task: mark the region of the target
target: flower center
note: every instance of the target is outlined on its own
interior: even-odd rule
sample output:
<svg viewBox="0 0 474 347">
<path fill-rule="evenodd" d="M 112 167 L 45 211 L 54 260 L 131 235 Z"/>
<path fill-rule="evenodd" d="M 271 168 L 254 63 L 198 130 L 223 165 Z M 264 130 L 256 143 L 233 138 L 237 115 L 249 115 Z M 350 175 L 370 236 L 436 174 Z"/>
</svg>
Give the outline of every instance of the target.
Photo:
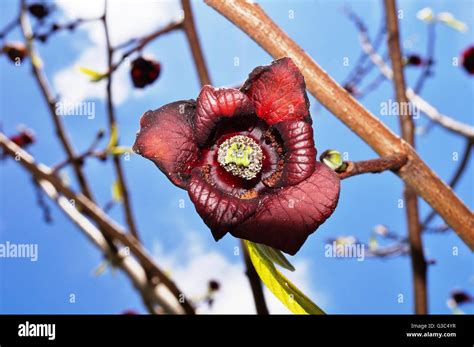
<svg viewBox="0 0 474 347">
<path fill-rule="evenodd" d="M 227 171 L 236 176 L 249 180 L 255 178 L 262 168 L 262 150 L 258 144 L 254 140 L 247 136 L 237 135 L 226 140 L 219 146 L 217 159 L 220 165 Z"/>
</svg>

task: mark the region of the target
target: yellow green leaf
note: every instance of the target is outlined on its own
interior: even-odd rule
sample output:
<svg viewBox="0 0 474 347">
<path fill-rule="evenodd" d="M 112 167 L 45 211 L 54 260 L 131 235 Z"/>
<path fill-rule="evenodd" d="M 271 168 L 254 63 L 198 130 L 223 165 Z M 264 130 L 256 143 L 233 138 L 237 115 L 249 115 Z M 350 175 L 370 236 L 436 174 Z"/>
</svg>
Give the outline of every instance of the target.
<svg viewBox="0 0 474 347">
<path fill-rule="evenodd" d="M 369 250 L 374 251 L 376 250 L 378 246 L 378 242 L 376 237 L 375 236 L 371 236 L 369 239 L 369 244 L 368 242 Z"/>
<path fill-rule="evenodd" d="M 429 23 L 429 22 L 433 21 L 434 17 L 434 13 L 432 9 L 428 7 L 426 7 L 421 10 L 417 12 L 417 18 L 421 20 Z"/>
<path fill-rule="evenodd" d="M 95 270 L 94 269 L 93 275 L 97 277 L 101 275 L 105 272 L 109 265 L 110 264 L 108 260 L 105 260 L 101 262 Z"/>
<path fill-rule="evenodd" d="M 463 22 L 458 20 L 454 17 L 452 13 L 448 12 L 442 12 L 437 15 L 438 22 L 439 21 L 445 24 L 455 30 L 462 32 L 466 32 L 467 30 L 467 25 Z"/>
<path fill-rule="evenodd" d="M 290 271 L 295 271 L 294 267 L 288 260 L 281 251 L 265 245 L 261 244 L 255 243 L 255 247 L 258 247 L 261 252 L 269 259 L 274 263 Z"/>
<path fill-rule="evenodd" d="M 90 77 L 90 81 L 93 82 L 97 82 L 101 80 L 109 74 L 107 73 L 101 73 L 91 69 L 84 67 L 78 67 L 80 72 L 81 72 Z"/>
<path fill-rule="evenodd" d="M 278 271 L 273 263 L 261 250 L 255 243 L 249 241 L 245 241 L 252 262 L 257 273 L 262 281 L 273 294 L 292 312 L 296 314 L 324 314 L 324 311 L 315 304 L 279 271 Z"/>
<path fill-rule="evenodd" d="M 116 146 L 114 147 L 108 149 L 108 150 L 110 154 L 115 155 L 120 155 L 128 153 L 132 153 L 132 149 L 129 147 L 120 146 Z"/>
<path fill-rule="evenodd" d="M 120 203 L 123 201 L 123 195 L 120 183 L 117 179 L 112 185 L 111 191 L 112 195 L 112 198 L 115 202 Z"/>
</svg>

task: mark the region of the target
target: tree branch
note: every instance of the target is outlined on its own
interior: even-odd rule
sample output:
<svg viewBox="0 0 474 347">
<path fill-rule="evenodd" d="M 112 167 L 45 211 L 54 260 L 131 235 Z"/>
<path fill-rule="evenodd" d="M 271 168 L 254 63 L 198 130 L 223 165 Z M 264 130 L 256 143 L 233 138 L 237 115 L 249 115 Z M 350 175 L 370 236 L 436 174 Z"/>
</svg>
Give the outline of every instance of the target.
<svg viewBox="0 0 474 347">
<path fill-rule="evenodd" d="M 84 195 L 80 193 L 76 193 L 64 184 L 60 178 L 56 176 L 50 168 L 41 164 L 36 164 L 33 157 L 6 137 L 3 133 L 0 133 L 0 145 L 5 154 L 18 158 L 17 162 L 31 174 L 41 185 L 43 189 L 71 219 L 75 224 L 79 226 L 97 247 L 101 249 L 108 258 L 113 260 L 114 265 L 120 266 L 130 277 L 137 288 L 141 291 L 146 291 L 147 297 L 156 299 L 165 311 L 172 313 L 194 313 L 194 309 L 190 303 L 184 299 L 184 295 L 156 264 L 137 240 L 131 235 L 126 233 L 124 229 L 103 212 L 100 208 Z M 119 242 L 124 246 L 128 247 L 129 253 L 134 255 L 139 263 L 134 262 L 134 258 L 124 256 L 110 247 L 106 237 Z M 95 227 L 79 210 L 92 219 L 100 228 Z M 156 281 L 147 279 L 145 273 L 152 273 Z M 177 300 L 174 303 L 168 300 L 173 297 Z"/>
<path fill-rule="evenodd" d="M 246 267 L 246 274 L 252 291 L 256 309 L 257 315 L 268 315 L 269 313 L 265 300 L 262 284 L 260 278 L 255 269 L 253 265 L 245 242 L 241 239 L 241 248 L 243 252 L 243 256 Z"/>
<path fill-rule="evenodd" d="M 198 73 L 201 86 L 205 85 L 210 84 L 210 80 L 204 57 L 202 51 L 196 29 L 194 22 L 193 14 L 191 5 L 189 0 L 182 0 L 181 2 L 184 13 L 184 19 L 183 26 L 192 54 L 195 65 Z"/>
<path fill-rule="evenodd" d="M 389 170 L 395 171 L 401 168 L 407 161 L 407 157 L 402 154 L 397 155 L 389 156 L 370 160 L 354 162 L 350 161 L 344 163 L 347 165 L 345 170 L 342 172 L 337 172 L 340 179 L 345 179 L 354 176 L 367 173 L 379 173 L 384 171 Z"/>
<path fill-rule="evenodd" d="M 399 31 L 396 5 L 395 0 L 385 0 L 385 5 L 388 41 L 389 52 L 393 70 L 393 83 L 400 112 L 399 116 L 402 138 L 415 149 L 415 126 L 412 116 L 408 111 L 409 107 L 402 107 L 402 105 L 408 105 L 402 59 L 402 54 L 399 39 Z M 423 250 L 423 245 L 421 235 L 421 229 L 419 219 L 418 199 L 416 193 L 412 187 L 405 185 L 404 196 L 406 207 L 407 222 L 413 275 L 415 304 L 415 313 L 420 314 L 427 314 L 428 310 L 426 282 L 426 272 L 427 268 Z"/>
<path fill-rule="evenodd" d="M 75 160 L 76 155 L 66 130 L 60 117 L 56 112 L 56 100 L 50 89 L 48 81 L 40 65 L 40 57 L 34 48 L 33 35 L 30 23 L 28 19 L 26 11 L 27 11 L 25 1 L 22 0 L 20 12 L 20 27 L 23 35 L 27 43 L 30 59 L 33 74 L 43 96 L 47 103 L 49 112 L 54 124 L 56 133 L 60 141 L 69 161 L 70 161 L 82 192 L 90 199 L 93 200 L 93 196 L 82 170 L 80 163 Z"/>
<path fill-rule="evenodd" d="M 416 93 L 410 88 L 406 88 L 406 97 L 426 116 L 432 121 L 449 131 L 455 134 L 463 136 L 471 140 L 474 140 L 474 127 L 472 126 L 458 121 L 453 118 L 443 114 L 437 110 L 437 109 Z M 351 12 L 348 16 L 355 24 L 358 30 L 362 49 L 369 57 L 373 64 L 377 66 L 382 74 L 389 80 L 393 79 L 393 71 L 376 51 L 371 43 L 367 33 L 360 28 L 361 19 L 357 17 L 355 13 Z"/>
<path fill-rule="evenodd" d="M 109 73 L 113 73 L 125 60 L 128 57 L 134 53 L 140 51 L 151 42 L 165 34 L 169 33 L 173 31 L 178 30 L 183 28 L 183 21 L 182 20 L 178 21 L 174 21 L 170 23 L 164 27 L 157 30 L 148 35 L 147 35 L 140 39 L 134 39 L 112 48 L 114 52 L 137 41 L 137 44 L 123 53 L 120 59 L 109 68 Z"/>
<path fill-rule="evenodd" d="M 387 156 L 395 154 L 406 154 L 408 158 L 407 164 L 397 171 L 398 175 L 435 209 L 458 234 L 470 248 L 474 250 L 474 215 L 466 206 L 436 174 L 426 165 L 411 146 L 401 139 L 352 97 L 340 86 L 306 53 L 266 15 L 259 5 L 242 0 L 231 0 L 223 2 L 218 0 L 206 0 L 207 3 L 234 23 L 275 58 L 286 56 L 291 57 L 304 75 L 308 90 L 315 96 L 318 101 L 343 122 L 376 151 L 381 156 Z"/>
<path fill-rule="evenodd" d="M 119 155 L 113 155 L 112 158 L 117 180 L 123 200 L 123 207 L 128 227 L 132 235 L 139 241 L 139 236 L 131 206 L 131 200 L 120 159 Z M 107 81 L 106 88 L 107 102 L 107 109 L 109 130 L 111 134 L 118 126 L 113 105 L 112 82 L 112 72 L 106 75 Z M 114 52 L 111 44 L 107 21 L 107 1 L 105 1 L 105 6 L 104 13 L 102 20 L 106 38 L 107 54 L 107 63 L 110 72 L 113 65 L 113 54 Z M 118 145 L 118 138 L 116 145 Z"/>
</svg>

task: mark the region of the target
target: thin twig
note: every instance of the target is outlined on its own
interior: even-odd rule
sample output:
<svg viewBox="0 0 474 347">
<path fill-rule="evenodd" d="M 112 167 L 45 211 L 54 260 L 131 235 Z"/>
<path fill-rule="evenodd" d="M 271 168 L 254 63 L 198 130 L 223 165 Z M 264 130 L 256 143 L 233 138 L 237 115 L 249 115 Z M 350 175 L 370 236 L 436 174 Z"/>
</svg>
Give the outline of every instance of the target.
<svg viewBox="0 0 474 347">
<path fill-rule="evenodd" d="M 54 124 L 57 135 L 68 158 L 72 164 L 74 172 L 80 187 L 85 196 L 92 200 L 93 200 L 92 194 L 81 167 L 80 163 L 74 161 L 76 155 L 68 135 L 61 118 L 56 112 L 56 100 L 51 91 L 47 78 L 39 64 L 41 58 L 35 50 L 32 35 L 31 27 L 26 12 L 26 4 L 25 0 L 21 0 L 20 19 L 20 26 L 24 37 L 27 42 L 33 74 L 44 98 L 46 100 L 49 112 Z"/>
<path fill-rule="evenodd" d="M 20 17 L 16 17 L 3 28 L 0 32 L 0 39 L 2 39 L 12 30 L 20 24 Z"/>
<path fill-rule="evenodd" d="M 270 19 L 258 4 L 242 0 L 229 0 L 224 2 L 219 0 L 206 0 L 207 3 L 230 20 L 261 46 L 274 58 L 280 58 L 286 56 L 292 58 L 304 76 L 308 89 L 322 105 L 342 121 L 381 156 L 387 156 L 399 153 L 403 153 L 407 155 L 409 162 L 396 172 L 404 181 L 415 189 L 417 194 L 430 204 L 455 231 L 470 248 L 474 250 L 474 216 L 470 210 L 442 180 L 428 167 L 411 146 L 401 139 L 357 101 L 339 85 L 300 47 Z"/>
<path fill-rule="evenodd" d="M 415 85 L 414 90 L 414 94 L 420 94 L 424 86 L 427 79 L 431 76 L 432 72 L 432 67 L 434 63 L 435 46 L 436 38 L 436 22 L 431 22 L 427 23 L 427 44 L 426 51 L 424 59 L 424 65 L 421 73 Z"/>
<path fill-rule="evenodd" d="M 243 252 L 243 256 L 246 267 L 246 274 L 252 291 L 256 309 L 257 315 L 268 315 L 269 313 L 265 300 L 262 284 L 260 278 L 255 269 L 253 265 L 245 242 L 241 239 L 241 248 Z"/>
<path fill-rule="evenodd" d="M 462 155 L 462 158 L 458 166 L 448 184 L 453 189 L 454 189 L 465 171 L 471 155 L 472 150 L 474 146 L 474 143 L 466 139 L 466 143 L 464 151 Z M 437 214 L 433 209 L 422 222 L 422 231 L 428 228 L 429 224 L 432 220 Z"/>
<path fill-rule="evenodd" d="M 184 13 L 184 20 L 183 25 L 184 29 L 193 57 L 194 62 L 196 67 L 201 85 L 205 85 L 210 84 L 210 79 L 203 53 L 200 44 L 196 29 L 194 22 L 193 14 L 191 5 L 189 0 L 182 0 L 181 2 Z"/>
<path fill-rule="evenodd" d="M 416 93 L 410 88 L 406 88 L 406 94 L 411 103 L 432 121 L 441 126 L 445 129 L 451 132 L 465 137 L 471 140 L 474 140 L 474 126 L 460 122 L 453 118 L 443 114 L 428 102 Z M 378 54 L 364 31 L 360 31 L 359 26 L 354 19 L 360 20 L 354 12 L 349 17 L 355 24 L 357 29 L 359 30 L 359 36 L 362 50 L 368 55 L 373 64 L 377 66 L 382 74 L 390 81 L 393 77 L 393 70 L 388 66 L 383 57 Z"/>
<path fill-rule="evenodd" d="M 173 296 L 176 300 L 175 304 L 168 302 L 164 303 L 171 308 L 177 313 L 184 312 L 190 314 L 194 314 L 194 308 L 175 284 L 157 265 L 138 240 L 128 233 L 93 202 L 83 194 L 75 192 L 65 185 L 63 181 L 53 173 L 51 169 L 44 165 L 35 163 L 34 158 L 24 150 L 18 146 L 2 133 L 0 133 L 0 146 L 7 155 L 18 158 L 17 162 L 31 174 L 34 178 L 40 182 L 45 182 L 56 191 L 55 195 L 65 197 L 63 204 L 67 204 L 72 207 L 70 201 L 73 201 L 76 207 L 72 210 L 81 211 L 98 225 L 96 228 L 87 218 L 81 218 L 80 223 L 87 224 L 87 230 L 95 230 L 93 237 L 94 244 L 101 242 L 101 249 L 105 249 L 105 237 L 112 239 L 128 248 L 129 253 L 134 255 L 143 269 L 143 274 L 149 282 L 156 286 L 161 284 L 160 288 L 166 287 L 169 292 L 168 298 Z M 113 259 L 119 254 L 112 249 L 105 254 Z M 144 273 L 151 273 L 156 280 L 156 283 L 148 278 Z M 59 207 L 64 209 L 64 205 Z M 72 220 L 77 223 L 76 219 Z M 83 229 L 82 225 L 78 225 Z"/>
<path fill-rule="evenodd" d="M 127 224 L 130 232 L 139 241 L 139 236 L 132 210 L 130 196 L 126 182 L 125 177 L 119 156 L 115 155 L 112 157 L 113 163 L 117 178 L 118 183 L 123 201 L 123 206 Z M 112 81 L 112 74 L 110 73 L 106 75 L 107 82 L 106 86 L 108 123 L 110 134 L 117 128 L 117 123 L 113 104 Z M 110 70 L 113 63 L 113 49 L 111 43 L 107 20 L 107 1 L 105 1 L 105 5 L 104 14 L 102 18 L 102 21 L 105 33 L 107 50 L 107 64 Z M 118 138 L 116 145 L 118 145 Z"/>
<path fill-rule="evenodd" d="M 346 166 L 345 171 L 337 173 L 340 179 L 345 179 L 354 176 L 367 173 L 379 173 L 384 171 L 389 170 L 395 171 L 401 168 L 407 161 L 407 156 L 402 154 L 384 157 L 370 160 L 353 162 L 351 161 L 345 162 Z"/>
<path fill-rule="evenodd" d="M 164 27 L 157 30 L 147 35 L 140 39 L 135 38 L 119 45 L 115 47 L 111 48 L 113 52 L 117 51 L 134 43 L 136 43 L 136 45 L 124 52 L 119 60 L 115 63 L 109 66 L 109 73 L 113 72 L 130 56 L 134 53 L 142 50 L 150 43 L 159 37 L 163 35 L 179 29 L 183 29 L 183 20 L 175 21 L 170 23 Z"/>
<path fill-rule="evenodd" d="M 364 76 L 368 74 L 374 66 L 369 60 L 368 62 L 368 56 L 363 52 L 361 52 L 354 67 L 346 79 L 343 85 L 352 85 L 357 86 Z M 382 19 L 376 36 L 373 42 L 373 47 L 376 52 L 383 41 L 385 34 L 385 24 L 383 19 Z M 360 31 L 363 31 L 369 38 L 369 34 L 365 24 L 356 17 L 354 20 Z M 348 16 L 352 16 L 353 11 L 347 6 L 342 7 L 342 12 Z"/>
<path fill-rule="evenodd" d="M 59 24 L 55 23 L 51 24 L 47 31 L 40 32 L 34 32 L 32 38 L 42 41 L 42 39 L 47 39 L 53 35 L 61 32 L 65 30 L 71 31 L 82 24 L 89 23 L 101 20 L 101 18 L 78 18 L 68 22 Z"/>
<path fill-rule="evenodd" d="M 77 155 L 76 157 L 71 159 L 69 158 L 53 166 L 53 172 L 57 173 L 59 171 L 69 164 L 73 162 L 78 162 L 80 165 L 87 157 L 96 155 L 95 156 L 99 157 L 103 153 L 99 153 L 95 151 L 95 150 L 103 136 L 103 132 L 99 131 L 96 135 L 94 139 L 88 149 L 81 154 Z"/>
<path fill-rule="evenodd" d="M 414 286 L 415 308 L 415 313 L 420 314 L 428 314 L 427 289 L 427 281 L 426 277 L 427 267 L 424 254 L 419 217 L 418 198 L 416 193 L 413 188 L 405 184 L 404 192 L 411 259 Z M 389 52 L 392 64 L 393 74 L 393 82 L 400 111 L 399 115 L 402 138 L 415 148 L 415 127 L 412 115 L 408 113 L 408 107 L 403 107 L 400 105 L 408 105 L 408 100 L 406 94 L 406 89 L 399 35 L 397 8 L 395 0 L 385 0 L 385 5 Z"/>
</svg>

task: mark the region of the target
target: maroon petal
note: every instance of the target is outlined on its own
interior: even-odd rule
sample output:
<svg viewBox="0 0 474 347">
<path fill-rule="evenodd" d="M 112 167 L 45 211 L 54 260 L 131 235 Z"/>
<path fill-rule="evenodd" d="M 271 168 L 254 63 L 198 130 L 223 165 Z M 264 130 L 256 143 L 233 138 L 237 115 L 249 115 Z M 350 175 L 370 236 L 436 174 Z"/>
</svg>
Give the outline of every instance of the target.
<svg viewBox="0 0 474 347">
<path fill-rule="evenodd" d="M 316 168 L 314 172 L 309 178 L 295 186 L 291 186 L 277 191 L 262 200 L 254 216 L 230 232 L 234 236 L 270 246 L 293 255 L 299 250 L 309 235 L 315 231 L 334 211 L 338 201 L 340 185 L 339 179 L 333 171 L 323 164 L 316 162 Z"/>
<path fill-rule="evenodd" d="M 285 150 L 284 165 L 280 179 L 274 187 L 278 187 L 297 184 L 310 176 L 314 171 L 316 163 L 316 150 L 313 138 L 313 130 L 311 125 L 305 121 L 284 121 L 273 126 L 278 130 L 283 141 L 283 146 Z"/>
<path fill-rule="evenodd" d="M 166 105 L 154 111 L 149 111 L 144 114 L 139 122 L 141 127 L 137 135 L 133 150 L 144 157 L 153 161 L 168 178 L 176 185 L 182 188 L 186 188 L 186 183 L 199 157 L 199 150 L 196 144 L 190 121 L 195 111 L 195 105 L 194 101 L 178 101 Z"/>
<path fill-rule="evenodd" d="M 258 116 L 265 120 L 268 124 L 272 125 L 285 120 L 300 120 L 309 117 L 309 101 L 307 97 L 304 78 L 297 67 L 290 58 L 285 57 L 275 61 L 270 65 L 257 67 L 251 73 L 241 89 L 250 99 L 254 106 Z"/>
<path fill-rule="evenodd" d="M 209 136 L 214 129 L 217 122 L 224 117 L 231 117 L 235 115 L 242 115 L 249 114 L 254 112 L 252 104 L 245 94 L 236 89 L 228 88 L 214 88 L 206 84 L 202 89 L 197 99 L 196 110 L 196 115 L 194 120 L 195 130 L 195 135 L 199 145 L 203 145 L 207 141 Z"/>
<path fill-rule="evenodd" d="M 199 170 L 193 171 L 187 190 L 190 197 L 195 206 L 196 210 L 206 224 L 210 229 L 216 241 L 223 237 L 229 231 L 235 226 L 240 224 L 250 217 L 256 210 L 258 203 L 258 199 L 241 199 L 225 193 L 208 183 L 203 176 L 203 172 Z"/>
</svg>

